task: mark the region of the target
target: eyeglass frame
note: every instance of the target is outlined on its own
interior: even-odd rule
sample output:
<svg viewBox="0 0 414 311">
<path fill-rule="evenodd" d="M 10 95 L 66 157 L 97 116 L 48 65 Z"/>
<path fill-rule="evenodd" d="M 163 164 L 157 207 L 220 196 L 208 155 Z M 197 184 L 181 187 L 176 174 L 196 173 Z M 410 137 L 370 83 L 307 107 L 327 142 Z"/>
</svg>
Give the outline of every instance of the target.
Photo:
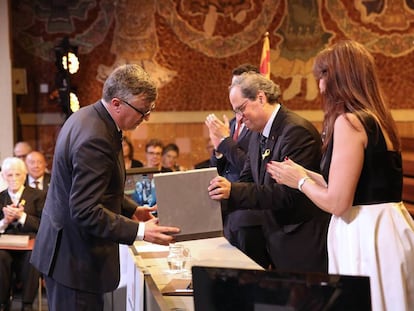
<svg viewBox="0 0 414 311">
<path fill-rule="evenodd" d="M 233 110 L 234 113 L 237 114 L 243 115 L 244 112 L 248 104 L 250 99 L 249 98 L 245 98 L 247 99 L 238 107 Z"/>
<path fill-rule="evenodd" d="M 162 156 L 162 152 L 156 152 L 150 151 L 146 151 L 146 155 L 147 154 L 151 156 Z"/>
<path fill-rule="evenodd" d="M 128 102 L 124 100 L 119 98 L 119 100 L 137 112 L 141 114 L 142 118 L 144 118 L 148 116 L 155 108 L 155 103 L 152 103 L 152 104 L 149 110 L 145 112 L 145 113 L 140 110 L 132 105 Z"/>
</svg>

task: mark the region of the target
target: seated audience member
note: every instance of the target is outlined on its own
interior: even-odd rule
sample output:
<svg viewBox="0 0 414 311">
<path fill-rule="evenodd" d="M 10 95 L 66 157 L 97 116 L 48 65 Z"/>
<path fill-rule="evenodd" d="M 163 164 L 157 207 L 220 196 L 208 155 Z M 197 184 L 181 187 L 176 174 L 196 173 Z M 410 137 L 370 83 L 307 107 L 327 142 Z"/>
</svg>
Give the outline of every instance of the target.
<svg viewBox="0 0 414 311">
<path fill-rule="evenodd" d="M 25 187 L 24 183 L 26 179 L 27 171 L 25 163 L 20 159 L 16 157 L 8 157 L 3 161 L 2 168 L 2 175 L 8 184 L 8 188 L 0 193 L 0 200 L 2 207 L 0 214 L 0 233 L 13 234 L 19 235 L 22 234 L 35 237 L 39 227 L 41 215 L 45 200 L 45 192 L 29 187 Z M 31 254 L 31 250 L 14 250 L 0 249 L 0 310 L 9 310 L 10 300 L 10 296 L 12 289 L 12 284 L 22 284 L 22 310 L 32 310 L 32 304 L 35 298 L 38 287 L 38 283 L 40 274 L 29 262 Z"/>
<path fill-rule="evenodd" d="M 27 168 L 28 174 L 24 185 L 34 188 L 46 191 L 48 190 L 50 181 L 50 173 L 46 172 L 47 163 L 44 154 L 38 151 L 31 151 L 26 157 L 25 163 Z"/>
<path fill-rule="evenodd" d="M 146 151 L 146 167 L 150 167 L 157 168 L 159 171 L 164 172 L 171 172 L 172 170 L 168 168 L 162 168 L 161 161 L 163 148 L 164 146 L 161 140 L 157 139 L 152 139 L 147 142 L 145 149 Z"/>
<path fill-rule="evenodd" d="M 179 156 L 179 149 L 177 145 L 173 143 L 170 143 L 163 148 L 162 155 L 162 169 L 170 169 L 173 171 L 185 170 L 177 164 L 177 160 Z"/>
<path fill-rule="evenodd" d="M 132 142 L 130 141 L 128 137 L 124 136 L 123 135 L 122 144 L 125 166 L 126 169 L 132 168 L 143 167 L 143 163 L 140 161 L 133 158 L 134 150 Z"/>
<path fill-rule="evenodd" d="M 28 142 L 24 141 L 20 141 L 15 144 L 13 152 L 14 156 L 23 160 L 24 162 L 28 153 L 29 154 L 32 150 L 32 148 Z"/>
<path fill-rule="evenodd" d="M 206 144 L 206 149 L 209 156 L 209 158 L 198 163 L 194 165 L 195 170 L 196 169 L 207 168 L 214 166 L 211 162 L 211 157 L 213 154 L 214 150 L 214 146 L 211 140 L 212 139 L 207 139 Z"/>
</svg>

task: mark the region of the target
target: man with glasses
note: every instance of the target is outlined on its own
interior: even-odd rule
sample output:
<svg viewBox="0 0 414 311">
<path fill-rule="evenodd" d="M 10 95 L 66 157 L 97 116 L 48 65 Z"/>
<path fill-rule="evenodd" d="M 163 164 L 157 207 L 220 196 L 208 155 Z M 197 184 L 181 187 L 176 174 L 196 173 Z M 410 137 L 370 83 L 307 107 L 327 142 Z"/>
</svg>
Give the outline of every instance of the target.
<svg viewBox="0 0 414 311">
<path fill-rule="evenodd" d="M 172 172 L 171 168 L 166 168 L 162 167 L 162 163 L 161 162 L 162 158 L 162 154 L 164 146 L 162 141 L 158 139 L 152 139 L 147 142 L 147 143 L 145 147 L 146 153 L 146 166 L 149 167 L 157 168 L 160 172 Z"/>
<path fill-rule="evenodd" d="M 94 104 L 85 107 L 70 116 L 61 129 L 56 145 L 54 154 L 52 176 L 31 262 L 45 276 L 49 310 L 103 310 L 103 294 L 114 290 L 119 282 L 119 244 L 131 244 L 136 240 L 140 240 L 167 245 L 174 240 L 172 234 L 179 232 L 179 228 L 159 226 L 157 220 L 151 213 L 155 208 L 137 206 L 137 204 L 124 196 L 125 169 L 122 151 L 122 131 L 134 129 L 144 121 L 149 119 L 157 94 L 156 85 L 140 66 L 131 64 L 118 67 L 107 79 L 103 87 L 103 98 Z"/>
<path fill-rule="evenodd" d="M 223 115 L 224 123 L 213 114 L 207 116 L 205 123 L 209 129 L 209 133 L 211 140 L 214 145 L 215 151 L 211 159 L 211 163 L 216 166 L 219 174 L 231 182 L 235 182 L 239 180 L 247 155 L 249 143 L 251 137 L 252 131 L 249 131 L 242 121 L 243 115 L 237 111 L 244 111 L 248 101 L 247 98 L 235 113 L 235 117 L 229 120 Z M 240 209 L 231 211 L 231 213 L 224 203 L 222 206 L 223 226 L 224 235 L 229 242 L 238 248 L 264 268 L 268 268 L 270 264 L 269 256 L 267 252 L 262 228 L 263 220 L 263 211 L 252 209 Z M 250 64 L 243 64 L 233 69 L 232 74 L 232 80 L 243 73 L 252 71 L 253 72 L 260 73 L 259 69 L 255 66 Z"/>
<path fill-rule="evenodd" d="M 225 178 L 220 176 L 213 179 L 208 189 L 211 199 L 222 200 L 231 209 L 255 209 L 264 211 L 264 218 L 263 227 L 266 245 L 274 267 L 282 270 L 327 272 L 327 258 L 326 237 L 328 224 L 330 216 L 319 209 L 298 190 L 277 184 L 266 171 L 266 166 L 269 161 L 283 161 L 287 156 L 308 169 L 318 170 L 321 156 L 321 141 L 319 133 L 311 123 L 279 104 L 280 88 L 274 82 L 257 73 L 245 73 L 233 79 L 229 94 L 230 102 L 235 113 L 241 116 L 244 123 L 252 132 L 246 161 L 240 176 L 240 182 L 231 182 Z"/>
</svg>

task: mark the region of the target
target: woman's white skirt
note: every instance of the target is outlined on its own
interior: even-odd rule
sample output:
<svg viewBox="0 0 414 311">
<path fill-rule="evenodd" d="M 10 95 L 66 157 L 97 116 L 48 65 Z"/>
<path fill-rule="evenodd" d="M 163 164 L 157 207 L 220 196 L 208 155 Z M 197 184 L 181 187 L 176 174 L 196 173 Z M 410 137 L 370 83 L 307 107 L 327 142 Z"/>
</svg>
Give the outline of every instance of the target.
<svg viewBox="0 0 414 311">
<path fill-rule="evenodd" d="M 385 310 L 391 311 L 414 310 L 414 221 L 402 203 L 384 203 L 380 204 L 354 206 L 346 213 L 340 217 L 332 216 L 328 232 L 328 246 L 329 274 L 357 275 L 370 276 L 372 310 L 376 311 Z"/>
</svg>

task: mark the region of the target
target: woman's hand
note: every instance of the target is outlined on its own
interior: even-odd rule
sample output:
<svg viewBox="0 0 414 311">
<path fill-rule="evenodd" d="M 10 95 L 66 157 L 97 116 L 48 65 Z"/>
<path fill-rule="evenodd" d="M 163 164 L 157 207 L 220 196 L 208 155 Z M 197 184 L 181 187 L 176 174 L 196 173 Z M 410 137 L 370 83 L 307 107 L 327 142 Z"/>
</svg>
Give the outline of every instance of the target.
<svg viewBox="0 0 414 311">
<path fill-rule="evenodd" d="M 298 183 L 300 179 L 307 176 L 305 169 L 301 166 L 289 159 L 287 159 L 282 162 L 272 161 L 267 164 L 267 171 L 270 175 L 277 183 L 286 185 L 292 188 L 298 188 Z"/>
</svg>

